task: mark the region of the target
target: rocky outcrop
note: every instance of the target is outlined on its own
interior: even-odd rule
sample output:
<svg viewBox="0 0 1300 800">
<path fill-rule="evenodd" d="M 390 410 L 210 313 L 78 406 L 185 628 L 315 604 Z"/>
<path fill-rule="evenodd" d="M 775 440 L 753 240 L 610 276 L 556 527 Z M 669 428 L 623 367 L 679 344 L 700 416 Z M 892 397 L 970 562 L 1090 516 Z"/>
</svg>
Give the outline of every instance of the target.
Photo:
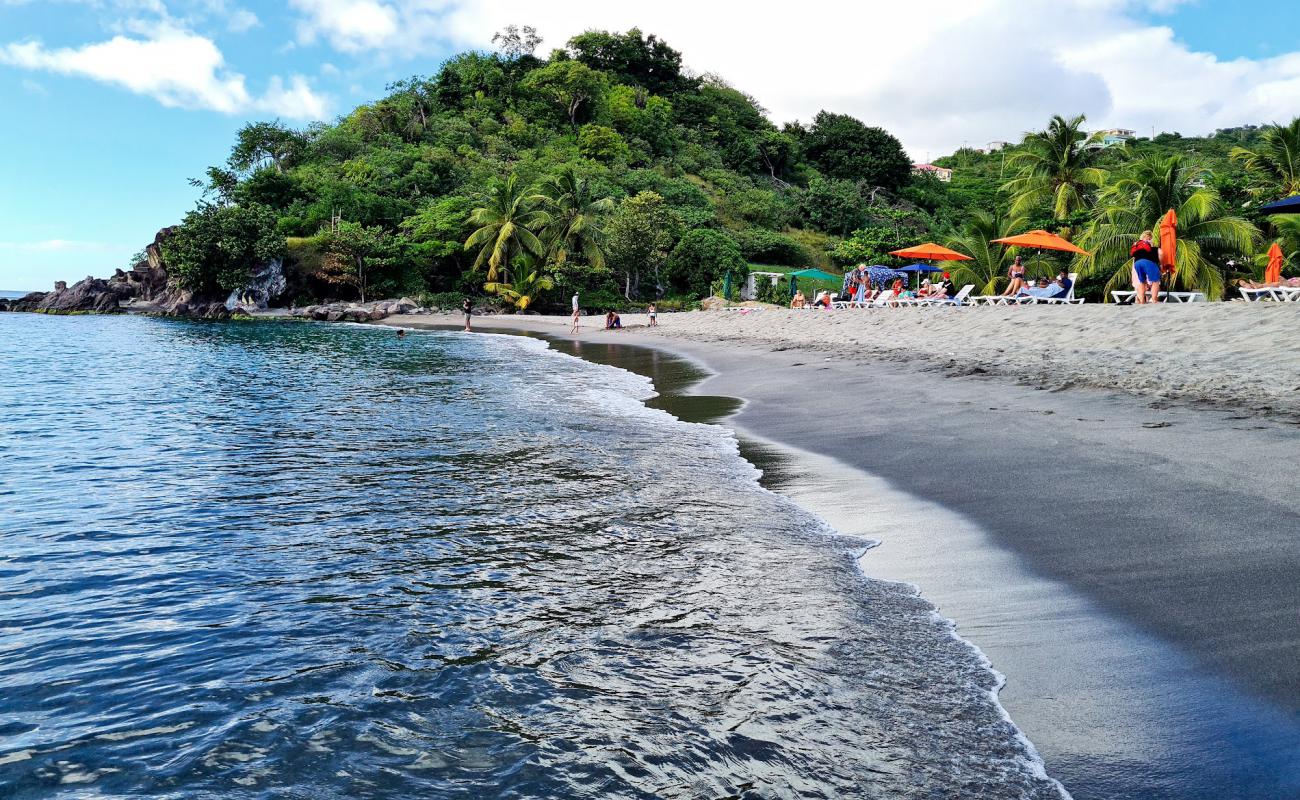
<svg viewBox="0 0 1300 800">
<path fill-rule="evenodd" d="M 89 277 L 70 286 L 63 281 L 57 281 L 52 292 L 35 292 L 15 300 L 0 300 L 0 311 L 32 312 L 61 314 L 76 313 L 118 313 L 125 307 L 131 310 L 208 319 L 222 319 L 232 317 L 232 311 L 223 300 L 215 298 L 196 298 L 192 293 L 171 284 L 162 256 L 162 244 L 175 228 L 164 228 L 157 233 L 152 243 L 145 248 L 145 258 L 129 270 L 118 269 L 108 280 Z M 275 275 L 259 272 L 263 291 L 276 285 Z M 278 263 L 271 272 L 279 273 Z M 282 276 L 278 284 L 283 285 Z"/>
<path fill-rule="evenodd" d="M 285 293 L 287 285 L 282 259 L 275 259 L 254 269 L 246 285 L 231 292 L 224 304 L 229 311 L 241 310 L 264 310 L 276 299 Z"/>
<path fill-rule="evenodd" d="M 42 313 L 70 313 L 81 312 L 114 313 L 119 310 L 120 302 L 131 297 L 130 289 L 119 283 L 115 284 L 105 280 L 88 277 L 69 287 L 64 281 L 56 282 L 54 290 L 46 293 L 32 293 L 8 303 L 8 311 L 32 311 Z"/>
<path fill-rule="evenodd" d="M 364 304 L 354 303 L 335 303 L 291 308 L 290 315 L 296 318 L 335 322 L 340 321 L 363 322 L 380 320 L 395 314 L 417 314 L 428 313 L 427 309 L 422 308 L 410 298 L 402 298 L 376 301 Z"/>
</svg>

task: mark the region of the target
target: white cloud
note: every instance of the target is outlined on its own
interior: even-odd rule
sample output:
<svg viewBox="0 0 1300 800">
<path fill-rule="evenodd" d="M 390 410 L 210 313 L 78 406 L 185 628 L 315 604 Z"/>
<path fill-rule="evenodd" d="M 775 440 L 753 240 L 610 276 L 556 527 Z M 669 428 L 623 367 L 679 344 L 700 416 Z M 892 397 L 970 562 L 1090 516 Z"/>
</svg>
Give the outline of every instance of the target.
<svg viewBox="0 0 1300 800">
<path fill-rule="evenodd" d="M 259 19 L 256 14 L 246 9 L 239 8 L 229 12 L 227 20 L 227 28 L 231 31 L 237 33 L 245 32 L 261 24 Z"/>
<path fill-rule="evenodd" d="M 519 0 L 290 0 L 304 14 L 298 30 L 301 42 L 324 40 L 340 50 L 390 58 L 422 58 L 433 44 L 487 48 L 493 33 L 512 23 L 536 25 L 547 38 L 543 51 L 590 27 L 623 30 L 634 26 L 660 35 L 682 52 L 688 65 L 699 72 L 716 72 L 759 99 L 779 121 L 809 118 L 822 108 L 849 113 L 897 133 L 915 157 L 936 156 L 962 145 L 1017 138 L 1025 131 L 1042 127 L 1051 114 L 1088 113 L 1091 126 L 1206 133 L 1218 127 L 1289 117 L 1300 107 L 1300 52 L 1267 59 L 1224 60 L 1188 49 L 1169 29 L 1138 19 L 1138 12 L 1166 13 L 1187 0 L 867 0 L 854 4 L 821 0 L 803 0 L 795 13 L 754 3 L 739 14 L 732 5 L 676 0 L 632 4 L 595 0 L 553 0 L 544 4 Z"/>
<path fill-rule="evenodd" d="M 294 119 L 317 119 L 325 115 L 326 100 L 315 94 L 302 76 L 291 77 L 287 88 L 279 77 L 272 78 L 266 93 L 256 97 L 249 92 L 243 75 L 226 69 L 223 54 L 212 40 L 187 30 L 164 24 L 155 26 L 139 38 L 119 34 L 108 41 L 71 48 L 49 49 L 37 40 L 0 46 L 0 63 L 24 69 L 83 77 L 119 86 L 157 100 L 165 106 L 235 113 L 251 110 L 266 111 Z"/>
<path fill-rule="evenodd" d="M 376 0 L 290 0 L 290 5 L 305 14 L 298 30 L 299 40 L 304 43 L 314 42 L 318 37 L 327 39 L 334 48 L 346 52 L 354 52 L 384 47 L 399 38 L 399 14 L 392 5 Z"/>
<path fill-rule="evenodd" d="M 9 250 L 23 252 L 103 252 L 121 249 L 122 245 L 101 242 L 58 239 L 22 242 L 8 241 L 0 241 L 0 250 Z"/>
</svg>

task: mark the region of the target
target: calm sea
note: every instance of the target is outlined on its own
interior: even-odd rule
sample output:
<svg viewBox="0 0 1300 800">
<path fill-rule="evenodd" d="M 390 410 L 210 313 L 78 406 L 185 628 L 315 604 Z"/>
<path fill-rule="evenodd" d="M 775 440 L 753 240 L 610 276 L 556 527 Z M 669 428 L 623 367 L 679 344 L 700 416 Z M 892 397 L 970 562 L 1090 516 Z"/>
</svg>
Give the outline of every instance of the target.
<svg viewBox="0 0 1300 800">
<path fill-rule="evenodd" d="M 683 422 L 642 402 L 653 393 L 645 378 L 554 352 L 534 339 L 420 332 L 399 340 L 390 329 L 288 323 L 196 323 L 150 319 L 0 315 L 0 796 L 92 796 L 352 798 L 1061 797 L 1061 791 L 993 699 L 997 674 L 906 586 L 865 580 L 854 567 L 852 542 L 756 483 L 757 473 L 721 427 Z"/>
</svg>

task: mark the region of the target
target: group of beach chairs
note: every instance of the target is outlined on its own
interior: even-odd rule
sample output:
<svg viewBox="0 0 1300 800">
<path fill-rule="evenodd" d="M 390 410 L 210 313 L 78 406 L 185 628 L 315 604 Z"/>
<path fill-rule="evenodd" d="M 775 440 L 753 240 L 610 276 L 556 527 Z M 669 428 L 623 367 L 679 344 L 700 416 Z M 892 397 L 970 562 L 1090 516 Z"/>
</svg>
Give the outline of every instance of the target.
<svg viewBox="0 0 1300 800">
<path fill-rule="evenodd" d="M 994 295 L 972 296 L 975 286 L 971 284 L 964 285 L 953 297 L 907 297 L 887 291 L 872 299 L 860 301 L 846 300 L 832 301 L 830 307 L 835 309 L 958 306 L 1065 305 L 1083 304 L 1086 299 L 1074 296 L 1074 287 L 1077 283 L 1077 273 L 1070 273 L 1071 287 L 1064 296 L 1056 297 L 1042 297 L 1026 295 Z M 1300 286 L 1283 285 L 1256 288 L 1240 287 L 1241 296 L 1247 301 L 1270 300 L 1280 302 L 1300 302 Z M 1202 292 L 1173 292 L 1163 291 L 1159 293 L 1160 301 L 1178 303 L 1199 303 L 1208 301 Z M 1110 293 L 1115 304 L 1132 304 L 1137 293 L 1131 290 L 1117 290 Z M 803 309 L 826 307 L 809 302 Z M 730 307 L 723 310 L 750 311 L 739 307 Z"/>
<path fill-rule="evenodd" d="M 1239 291 L 1245 301 L 1271 300 L 1281 302 L 1300 302 L 1300 286 L 1278 285 L 1252 288 L 1248 287 L 1239 287 Z"/>
<path fill-rule="evenodd" d="M 1085 303 L 1085 298 L 1075 297 L 1074 288 L 1077 282 L 1077 273 L 1071 273 L 1069 277 L 1071 284 L 1070 288 L 1063 296 L 1045 297 L 1024 294 L 1012 295 L 986 295 L 972 296 L 975 286 L 971 284 L 964 285 L 954 296 L 920 297 L 905 297 L 888 291 L 871 300 L 857 301 L 834 301 L 831 306 L 836 309 L 898 307 L 972 306 L 1053 305 L 1075 305 Z"/>
</svg>

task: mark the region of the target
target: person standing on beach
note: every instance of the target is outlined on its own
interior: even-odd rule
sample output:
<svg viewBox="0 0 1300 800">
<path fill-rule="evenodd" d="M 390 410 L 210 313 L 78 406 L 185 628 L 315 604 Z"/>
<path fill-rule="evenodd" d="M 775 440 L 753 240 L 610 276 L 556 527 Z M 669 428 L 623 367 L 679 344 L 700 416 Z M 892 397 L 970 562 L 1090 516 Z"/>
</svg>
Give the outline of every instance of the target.
<svg viewBox="0 0 1300 800">
<path fill-rule="evenodd" d="M 576 290 L 571 299 L 572 312 L 576 315 L 579 311 L 579 294 Z"/>
<path fill-rule="evenodd" d="M 580 323 L 581 315 L 576 303 L 577 297 L 575 293 L 574 298 L 574 305 L 571 316 L 572 321 L 571 334 L 578 334 L 580 330 Z"/>
<path fill-rule="evenodd" d="M 462 306 L 462 310 L 464 315 L 465 323 L 464 332 L 471 332 L 471 318 L 473 307 L 473 301 L 468 295 L 464 299 Z"/>
<path fill-rule="evenodd" d="M 1130 253 L 1134 260 L 1133 270 L 1137 279 L 1135 302 L 1141 304 L 1159 302 L 1161 276 L 1159 264 L 1159 249 L 1152 243 L 1153 235 L 1152 230 L 1146 230 L 1132 247 Z"/>
<path fill-rule="evenodd" d="M 655 303 L 650 303 L 647 310 L 649 320 L 648 327 L 657 327 L 657 311 Z"/>
</svg>

